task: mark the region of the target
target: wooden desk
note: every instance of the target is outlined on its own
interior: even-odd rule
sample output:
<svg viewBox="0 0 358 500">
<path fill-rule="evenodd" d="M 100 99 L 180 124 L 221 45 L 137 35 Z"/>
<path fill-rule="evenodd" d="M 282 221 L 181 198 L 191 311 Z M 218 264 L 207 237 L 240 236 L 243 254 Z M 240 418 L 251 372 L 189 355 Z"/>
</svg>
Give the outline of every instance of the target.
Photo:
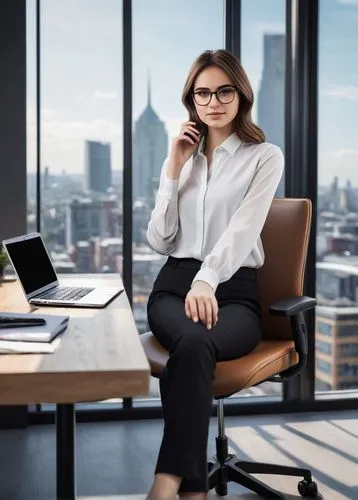
<svg viewBox="0 0 358 500">
<path fill-rule="evenodd" d="M 125 291 L 104 309 L 94 309 L 35 307 L 28 304 L 18 283 L 0 283 L 0 311 L 30 312 L 34 311 L 52 314 L 68 314 L 70 318 L 68 328 L 62 335 L 59 347 L 54 354 L 0 355 L 0 404 L 7 405 L 45 403 L 56 403 L 57 486 L 57 499 L 71 500 L 76 498 L 75 472 L 75 403 L 94 401 L 147 394 L 149 390 L 150 368 L 139 338 L 130 306 Z M 118 284 L 119 279 L 94 279 L 94 284 Z M 78 278 L 65 281 L 87 286 L 89 279 Z"/>
</svg>

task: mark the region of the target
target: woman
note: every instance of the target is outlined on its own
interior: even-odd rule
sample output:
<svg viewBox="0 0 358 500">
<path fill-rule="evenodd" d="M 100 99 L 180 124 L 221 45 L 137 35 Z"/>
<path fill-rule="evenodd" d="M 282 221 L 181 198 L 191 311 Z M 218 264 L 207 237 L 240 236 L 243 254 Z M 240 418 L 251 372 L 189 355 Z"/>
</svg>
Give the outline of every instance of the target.
<svg viewBox="0 0 358 500">
<path fill-rule="evenodd" d="M 163 166 L 155 205 L 147 230 L 148 243 L 156 252 L 170 256 L 159 273 L 148 301 L 148 321 L 153 334 L 170 355 L 160 379 L 160 387 L 164 420 L 164 433 L 155 472 L 155 478 L 147 500 L 173 500 L 177 496 L 199 500 L 207 498 L 207 437 L 212 405 L 212 387 L 216 362 L 241 357 L 253 350 L 261 338 L 260 309 L 255 269 L 263 265 L 264 255 L 260 234 L 283 171 L 283 155 L 278 147 L 265 142 L 264 134 L 252 121 L 253 90 L 238 59 L 227 50 L 205 51 L 193 64 L 184 87 L 182 100 L 189 113 L 189 121 L 183 124 L 179 136 L 174 139 L 169 156 Z"/>
</svg>

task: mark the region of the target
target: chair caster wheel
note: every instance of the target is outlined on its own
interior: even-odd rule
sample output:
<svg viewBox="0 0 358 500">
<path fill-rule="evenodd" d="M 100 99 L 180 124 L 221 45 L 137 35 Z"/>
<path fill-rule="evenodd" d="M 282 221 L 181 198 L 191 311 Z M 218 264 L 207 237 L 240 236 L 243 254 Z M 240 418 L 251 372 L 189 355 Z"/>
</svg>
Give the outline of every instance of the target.
<svg viewBox="0 0 358 500">
<path fill-rule="evenodd" d="M 303 497 L 316 498 L 318 497 L 318 491 L 317 484 L 313 481 L 309 482 L 306 480 L 301 480 L 298 484 L 298 490 L 299 494 Z"/>
<path fill-rule="evenodd" d="M 227 494 L 227 484 L 224 482 L 220 483 L 218 483 L 215 487 L 215 491 L 218 496 L 226 496 Z"/>
</svg>

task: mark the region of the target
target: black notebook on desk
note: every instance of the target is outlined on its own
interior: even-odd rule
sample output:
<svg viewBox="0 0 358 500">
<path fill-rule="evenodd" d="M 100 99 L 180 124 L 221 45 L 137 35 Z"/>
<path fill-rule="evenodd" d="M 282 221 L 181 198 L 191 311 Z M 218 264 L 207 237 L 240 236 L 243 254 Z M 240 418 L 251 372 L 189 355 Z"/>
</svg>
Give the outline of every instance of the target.
<svg viewBox="0 0 358 500">
<path fill-rule="evenodd" d="M 14 313 L 6 313 L 0 312 L 0 341 L 40 342 L 51 342 L 53 338 L 66 329 L 69 320 L 69 316 L 63 315 L 58 315 Z M 25 326 L 14 322 L 11 326 L 1 327 L 7 323 L 7 319 L 11 320 L 15 318 L 32 321 L 31 320 L 38 317 L 45 320 L 45 324 L 41 324 L 30 326 Z"/>
</svg>

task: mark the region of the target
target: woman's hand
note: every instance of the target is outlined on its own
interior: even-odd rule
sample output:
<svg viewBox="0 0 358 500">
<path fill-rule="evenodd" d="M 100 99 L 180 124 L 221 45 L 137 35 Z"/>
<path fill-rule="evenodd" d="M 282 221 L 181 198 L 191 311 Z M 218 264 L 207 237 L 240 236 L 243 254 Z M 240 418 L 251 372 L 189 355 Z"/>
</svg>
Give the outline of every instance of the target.
<svg viewBox="0 0 358 500">
<path fill-rule="evenodd" d="M 190 158 L 200 142 L 200 132 L 197 130 L 195 122 L 188 121 L 182 124 L 180 134 L 173 139 L 171 151 L 169 157 L 169 163 L 167 171 L 169 179 L 178 179 L 182 169 L 187 160 Z"/>
<path fill-rule="evenodd" d="M 196 322 L 200 319 L 203 324 L 209 329 L 213 326 L 215 326 L 218 320 L 218 304 L 213 289 L 207 282 L 197 280 L 199 281 L 195 281 L 191 289 L 188 293 L 185 300 L 185 312 L 188 318 Z"/>
</svg>

